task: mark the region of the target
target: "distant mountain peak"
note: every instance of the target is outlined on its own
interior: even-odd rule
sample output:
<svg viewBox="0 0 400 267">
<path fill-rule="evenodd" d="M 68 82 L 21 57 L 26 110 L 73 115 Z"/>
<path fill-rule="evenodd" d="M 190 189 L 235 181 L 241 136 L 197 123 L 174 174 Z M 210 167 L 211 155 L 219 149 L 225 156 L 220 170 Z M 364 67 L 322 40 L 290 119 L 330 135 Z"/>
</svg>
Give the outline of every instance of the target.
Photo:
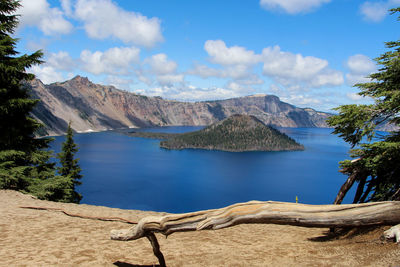
<svg viewBox="0 0 400 267">
<path fill-rule="evenodd" d="M 70 80 L 66 81 L 66 83 L 70 83 L 83 85 L 88 86 L 93 85 L 93 84 L 87 77 L 83 77 L 79 75 L 76 76 Z"/>
</svg>

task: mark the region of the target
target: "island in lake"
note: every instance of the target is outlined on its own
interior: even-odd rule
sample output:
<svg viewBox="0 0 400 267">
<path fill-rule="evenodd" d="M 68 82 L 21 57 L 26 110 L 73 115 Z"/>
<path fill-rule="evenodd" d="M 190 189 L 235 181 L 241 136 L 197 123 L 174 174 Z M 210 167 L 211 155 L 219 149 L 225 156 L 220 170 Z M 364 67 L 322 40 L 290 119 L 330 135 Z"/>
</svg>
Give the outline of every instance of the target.
<svg viewBox="0 0 400 267">
<path fill-rule="evenodd" d="M 168 149 L 178 149 L 178 150 L 190 148 L 195 149 L 219 150 L 236 152 L 251 151 L 287 151 L 304 150 L 304 146 L 300 144 L 285 134 L 280 132 L 272 127 L 266 125 L 254 116 L 244 115 L 234 115 L 221 121 L 211 125 L 201 130 L 182 134 L 161 133 L 141 132 L 133 132 L 129 133 L 130 136 L 150 138 L 163 139 L 160 143 L 160 147 Z"/>
</svg>

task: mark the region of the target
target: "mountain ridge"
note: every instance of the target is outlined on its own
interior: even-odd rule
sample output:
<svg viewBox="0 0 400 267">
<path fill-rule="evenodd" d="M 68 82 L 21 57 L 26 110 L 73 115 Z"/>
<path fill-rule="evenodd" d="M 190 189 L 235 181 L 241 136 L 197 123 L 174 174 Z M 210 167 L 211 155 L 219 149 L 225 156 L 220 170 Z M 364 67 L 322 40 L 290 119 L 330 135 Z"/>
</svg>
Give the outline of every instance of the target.
<svg viewBox="0 0 400 267">
<path fill-rule="evenodd" d="M 37 79 L 25 83 L 34 98 L 41 100 L 32 113 L 34 117 L 42 122 L 45 126 L 42 135 L 57 135 L 65 133 L 69 121 L 72 121 L 72 126 L 75 131 L 80 132 L 100 131 L 121 128 L 128 128 L 159 126 L 190 126 L 209 125 L 235 114 L 243 114 L 255 116 L 265 124 L 281 127 L 328 127 L 325 121 L 330 114 L 316 111 L 310 108 L 299 108 L 281 101 L 276 95 L 254 95 L 228 99 L 196 102 L 184 102 L 141 95 L 118 89 L 113 86 L 102 85 L 93 83 L 86 77 L 77 76 L 69 80 L 46 85 Z"/>
</svg>

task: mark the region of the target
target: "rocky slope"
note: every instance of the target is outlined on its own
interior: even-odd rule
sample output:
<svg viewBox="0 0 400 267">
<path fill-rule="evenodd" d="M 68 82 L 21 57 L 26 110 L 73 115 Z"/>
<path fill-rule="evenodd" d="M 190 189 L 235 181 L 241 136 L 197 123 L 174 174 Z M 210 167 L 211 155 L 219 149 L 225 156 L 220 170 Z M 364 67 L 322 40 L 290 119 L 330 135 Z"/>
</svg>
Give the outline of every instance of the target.
<svg viewBox="0 0 400 267">
<path fill-rule="evenodd" d="M 160 146 L 169 149 L 188 149 L 186 148 L 201 149 L 218 150 L 235 152 L 252 151 L 283 151 L 304 150 L 304 147 L 285 134 L 280 132 L 272 127 L 266 125 L 254 116 L 242 115 L 237 114 L 229 117 L 219 122 L 213 124 L 201 130 L 177 135 L 164 141 L 161 141 Z"/>
<path fill-rule="evenodd" d="M 25 85 L 31 88 L 32 96 L 41 100 L 33 113 L 35 117 L 44 123 L 46 127 L 44 133 L 52 135 L 64 133 L 67 127 L 68 121 L 72 121 L 72 127 L 79 132 L 97 131 L 127 127 L 165 126 L 180 125 L 209 125 L 235 114 L 242 114 L 253 115 L 266 124 L 285 127 L 327 127 L 325 120 L 329 114 L 309 109 L 302 109 L 281 101 L 274 95 L 257 95 L 217 101 L 192 102 L 182 102 L 170 100 L 165 100 L 159 97 L 148 97 L 117 89 L 112 86 L 104 86 L 90 82 L 87 78 L 77 76 L 73 79 L 60 83 L 46 85 L 37 79 Z"/>
</svg>

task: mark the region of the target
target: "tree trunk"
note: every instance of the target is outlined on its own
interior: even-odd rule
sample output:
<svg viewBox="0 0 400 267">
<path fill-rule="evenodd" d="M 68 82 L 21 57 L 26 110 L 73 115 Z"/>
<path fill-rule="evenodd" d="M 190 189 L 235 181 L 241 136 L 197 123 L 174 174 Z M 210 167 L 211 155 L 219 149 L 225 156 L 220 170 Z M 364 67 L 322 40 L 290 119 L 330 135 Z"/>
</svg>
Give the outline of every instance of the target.
<svg viewBox="0 0 400 267">
<path fill-rule="evenodd" d="M 367 179 L 367 177 L 362 177 L 364 178 L 360 179 L 355 196 L 353 202 L 354 204 L 359 202 L 360 199 L 364 191 L 364 187 Z"/>
<path fill-rule="evenodd" d="M 240 203 L 223 208 L 214 210 L 208 210 L 182 214 L 174 214 L 162 216 L 149 216 L 141 219 L 136 226 L 125 230 L 113 230 L 111 233 L 111 239 L 125 241 L 138 239 L 146 236 L 152 232 L 162 233 L 166 236 L 175 232 L 191 231 L 213 229 L 220 229 L 233 226 L 238 224 L 259 223 L 290 225 L 309 227 L 349 227 L 373 225 L 392 225 L 400 223 L 400 202 L 393 201 L 356 204 L 334 205 L 312 205 L 266 201 L 268 202 L 252 201 L 245 203 Z"/>
<path fill-rule="evenodd" d="M 341 187 L 338 193 L 334 202 L 334 204 L 341 204 L 346 194 L 353 185 L 357 177 L 357 173 L 355 172 L 351 174 L 346 181 Z"/>
<path fill-rule="evenodd" d="M 345 196 L 349 190 L 353 185 L 357 178 L 359 174 L 356 168 L 353 168 L 351 169 L 351 173 L 346 181 L 341 187 L 339 191 L 333 204 L 341 204 Z M 340 170 L 340 172 L 345 173 L 349 172 L 349 167 L 344 169 Z M 361 158 L 358 158 L 353 160 L 352 159 L 351 163 L 355 163 L 361 160 Z"/>
</svg>

